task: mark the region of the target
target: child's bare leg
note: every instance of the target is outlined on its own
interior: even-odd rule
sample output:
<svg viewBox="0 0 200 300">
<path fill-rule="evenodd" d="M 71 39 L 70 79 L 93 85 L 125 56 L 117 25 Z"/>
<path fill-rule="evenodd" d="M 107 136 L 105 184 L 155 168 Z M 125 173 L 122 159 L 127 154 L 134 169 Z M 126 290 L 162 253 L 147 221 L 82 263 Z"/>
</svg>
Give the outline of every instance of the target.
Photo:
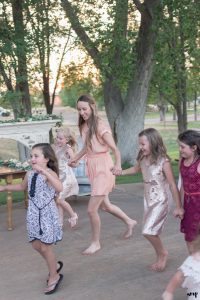
<svg viewBox="0 0 200 300">
<path fill-rule="evenodd" d="M 58 203 L 58 206 L 57 204 L 59 215 L 60 225 L 63 226 L 63 225 L 64 221 L 63 223 L 64 218 L 64 214 L 62 206 Z"/>
<path fill-rule="evenodd" d="M 51 286 L 52 283 L 55 283 L 58 279 L 59 281 L 59 275 L 57 272 L 57 263 L 55 255 L 53 251 L 53 247 L 54 246 L 42 243 L 41 244 L 41 250 L 46 261 L 48 267 L 49 273 L 48 284 L 46 292 L 54 288 L 50 287 L 48 289 L 48 286 Z"/>
<path fill-rule="evenodd" d="M 104 198 L 104 196 L 92 196 L 89 201 L 88 208 L 88 212 L 92 229 L 92 241 L 90 246 L 84 251 L 83 250 L 83 254 L 93 254 L 99 250 L 100 250 L 101 246 L 100 245 L 100 228 L 101 224 L 100 219 L 98 212 L 99 207 L 102 202 Z"/>
<path fill-rule="evenodd" d="M 78 216 L 74 211 L 69 203 L 63 199 L 58 199 L 57 201 L 58 205 L 59 213 L 61 221 L 62 226 L 63 224 L 63 210 L 67 212 L 70 217 L 69 219 L 69 223 L 70 223 L 71 227 L 74 227 L 76 225 L 78 218 Z M 73 221 L 71 222 L 71 219 Z M 71 223 L 72 223 L 73 223 L 72 225 Z"/>
<path fill-rule="evenodd" d="M 72 217 L 76 214 L 75 213 L 71 206 L 68 202 L 63 199 L 64 200 L 59 199 L 58 201 L 58 205 L 62 207 L 62 209 L 68 213 L 70 217 Z"/>
<path fill-rule="evenodd" d="M 152 245 L 155 250 L 157 257 L 157 259 L 155 263 L 151 265 L 151 269 L 155 271 L 162 271 L 165 269 L 167 261 L 168 256 L 168 252 L 164 247 L 160 238 L 158 235 L 150 235 L 144 234 L 144 236 Z"/>
<path fill-rule="evenodd" d="M 32 247 L 37 251 L 40 253 L 40 254 L 45 260 L 47 262 L 46 256 L 43 245 L 46 245 L 44 244 L 38 240 L 34 240 L 32 243 Z M 59 267 L 60 266 L 58 262 L 56 262 L 56 273 L 57 271 L 57 270 Z M 48 280 L 49 280 L 50 272 L 47 279 Z"/>
<path fill-rule="evenodd" d="M 182 272 L 180 270 L 176 272 L 169 282 L 163 294 L 162 295 L 162 299 L 165 300 L 171 300 L 173 299 L 173 295 L 177 287 L 180 287 L 184 280 L 184 276 Z"/>
<path fill-rule="evenodd" d="M 124 234 L 124 238 L 129 238 L 132 236 L 133 230 L 135 226 L 137 223 L 138 222 L 134 220 L 129 217 L 117 206 L 111 203 L 108 197 L 109 196 L 106 196 L 102 204 L 101 203 L 101 208 L 106 211 L 110 213 L 116 217 L 120 219 L 127 225 L 127 229 L 125 233 Z"/>
</svg>

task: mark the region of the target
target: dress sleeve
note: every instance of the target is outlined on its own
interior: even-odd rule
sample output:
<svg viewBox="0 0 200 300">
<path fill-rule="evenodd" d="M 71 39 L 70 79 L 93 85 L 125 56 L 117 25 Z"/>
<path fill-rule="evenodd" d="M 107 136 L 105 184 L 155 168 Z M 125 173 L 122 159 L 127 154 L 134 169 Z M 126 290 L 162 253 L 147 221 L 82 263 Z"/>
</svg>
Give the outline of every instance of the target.
<svg viewBox="0 0 200 300">
<path fill-rule="evenodd" d="M 105 133 L 109 133 L 112 134 L 110 126 L 104 122 L 100 120 L 98 126 L 98 133 L 101 138 L 102 138 L 102 137 Z"/>
</svg>

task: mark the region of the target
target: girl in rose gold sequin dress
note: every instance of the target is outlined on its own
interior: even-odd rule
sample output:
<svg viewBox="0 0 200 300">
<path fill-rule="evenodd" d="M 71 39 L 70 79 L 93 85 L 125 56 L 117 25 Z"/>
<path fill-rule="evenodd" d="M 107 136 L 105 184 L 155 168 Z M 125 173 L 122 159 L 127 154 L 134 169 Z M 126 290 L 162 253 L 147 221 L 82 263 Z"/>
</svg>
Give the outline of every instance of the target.
<svg viewBox="0 0 200 300">
<path fill-rule="evenodd" d="M 181 194 L 184 201 L 184 208 L 185 212 L 183 220 L 181 222 L 181 230 L 185 235 L 185 240 L 187 244 L 189 252 L 193 254 L 193 242 L 196 238 L 200 225 L 200 131 L 188 130 L 178 135 L 179 146 L 181 158 L 180 165 L 180 170 L 182 186 L 181 187 Z"/>
<path fill-rule="evenodd" d="M 142 172 L 144 183 L 144 205 L 143 228 L 143 235 L 152 245 L 156 253 L 157 258 L 156 262 L 151 265 L 151 269 L 155 271 L 162 271 L 165 269 L 167 260 L 168 252 L 164 247 L 160 238 L 161 233 L 169 211 L 172 200 L 172 194 L 176 204 L 176 208 L 174 212 L 175 216 L 183 217 L 183 211 L 178 190 L 174 178 L 171 167 L 170 161 L 167 155 L 165 145 L 164 147 L 163 141 L 158 131 L 153 128 L 148 128 L 139 133 L 139 144 L 140 150 L 137 159 L 137 164 L 130 168 L 122 171 L 122 175 L 134 174 L 138 172 Z"/>
</svg>

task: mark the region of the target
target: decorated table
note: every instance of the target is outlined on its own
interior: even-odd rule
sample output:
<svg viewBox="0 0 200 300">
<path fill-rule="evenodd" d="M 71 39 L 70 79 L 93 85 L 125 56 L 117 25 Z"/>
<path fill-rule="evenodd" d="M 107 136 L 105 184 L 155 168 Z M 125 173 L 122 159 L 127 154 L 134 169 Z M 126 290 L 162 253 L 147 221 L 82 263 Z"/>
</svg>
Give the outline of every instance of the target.
<svg viewBox="0 0 200 300">
<path fill-rule="evenodd" d="M 27 171 L 22 169 L 18 169 L 12 168 L 5 166 L 1 166 L 0 169 L 0 179 L 1 179 L 5 180 L 6 184 L 12 184 L 14 178 L 15 179 L 23 179 Z M 8 191 L 7 192 L 7 226 L 8 230 L 13 230 L 12 213 L 12 192 Z M 25 208 L 28 205 L 27 192 L 24 192 L 24 196 Z"/>
</svg>

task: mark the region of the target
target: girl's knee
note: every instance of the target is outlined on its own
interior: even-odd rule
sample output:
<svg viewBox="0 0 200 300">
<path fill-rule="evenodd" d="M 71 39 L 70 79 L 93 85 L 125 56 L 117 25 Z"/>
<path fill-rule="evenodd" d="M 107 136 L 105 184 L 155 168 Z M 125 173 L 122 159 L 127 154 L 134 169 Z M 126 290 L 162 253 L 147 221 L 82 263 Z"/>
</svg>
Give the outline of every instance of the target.
<svg viewBox="0 0 200 300">
<path fill-rule="evenodd" d="M 104 204 L 103 203 L 100 207 L 101 210 L 105 211 L 109 211 L 108 207 Z"/>
<path fill-rule="evenodd" d="M 41 253 L 45 254 L 48 250 L 49 246 L 49 245 L 42 243 L 41 244 L 41 248 L 40 249 Z"/>
<path fill-rule="evenodd" d="M 32 248 L 37 251 L 40 251 L 41 249 L 41 243 L 38 241 L 34 241 L 30 244 L 32 244 Z"/>
<path fill-rule="evenodd" d="M 97 214 L 98 213 L 98 209 L 96 208 L 88 208 L 87 212 L 89 216 L 92 216 Z"/>
</svg>

